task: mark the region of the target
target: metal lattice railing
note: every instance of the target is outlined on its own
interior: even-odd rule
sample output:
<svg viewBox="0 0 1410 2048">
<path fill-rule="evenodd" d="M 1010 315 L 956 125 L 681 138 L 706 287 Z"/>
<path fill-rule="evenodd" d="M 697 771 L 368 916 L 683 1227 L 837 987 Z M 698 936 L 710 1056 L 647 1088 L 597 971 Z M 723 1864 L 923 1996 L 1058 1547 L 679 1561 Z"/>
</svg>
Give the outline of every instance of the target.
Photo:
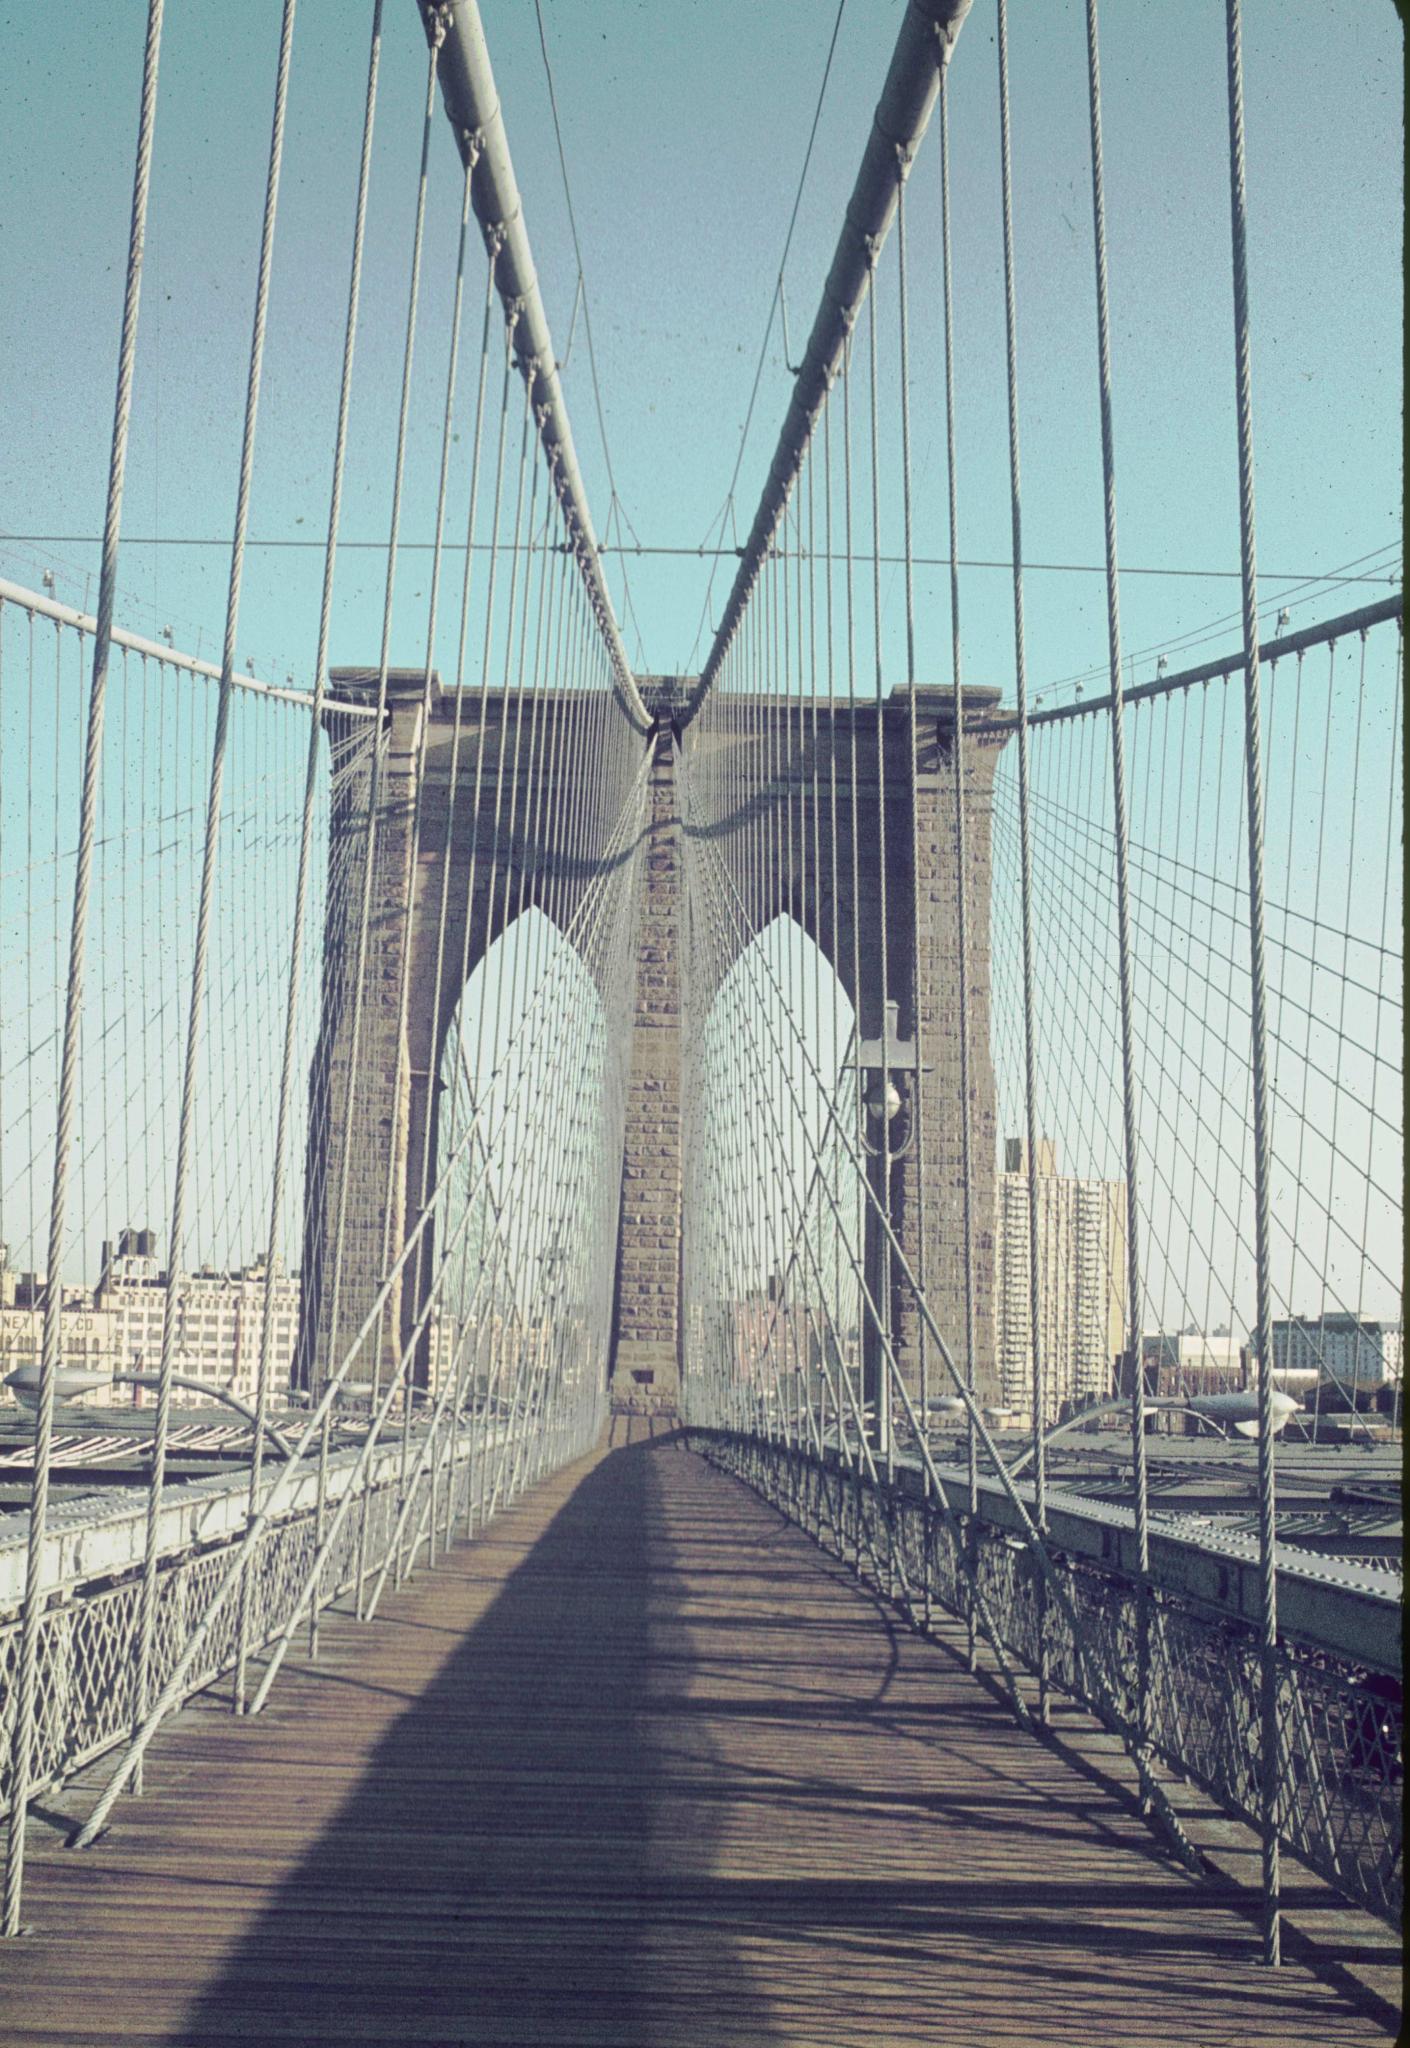
<svg viewBox="0 0 1410 2048">
<path fill-rule="evenodd" d="M 1401 1807 L 1403 1712 L 1399 1684 L 1285 1641 L 1278 1648 L 1280 1842 L 1340 1892 L 1377 1916 L 1398 1922 L 1403 1900 Z M 707 1457 L 741 1478 L 898 1604 L 914 1624 L 924 1627 L 933 1606 L 968 1619 L 972 1595 L 956 1537 L 930 1500 L 876 1483 L 855 1469 L 752 1436 L 706 1431 L 696 1441 Z M 1130 1735 L 1138 1700 L 1140 1590 L 1127 1578 L 1068 1560 L 1057 1560 L 1068 1612 L 1047 1599 L 1026 1547 L 998 1530 L 974 1521 L 966 1537 L 995 1634 L 1017 1664 L 1088 1707 L 1117 1732 Z M 1152 1604 L 1150 1748 L 1172 1771 L 1202 1788 L 1231 1814 L 1257 1828 L 1261 1811 L 1262 1755 L 1257 1683 L 1260 1649 L 1256 1628 L 1204 1613 L 1164 1593 Z"/>
<path fill-rule="evenodd" d="M 131 1736 L 136 1710 L 136 1651 L 140 1621 L 141 1569 L 138 1564 L 123 1575 L 67 1587 L 48 1605 L 40 1625 L 37 1700 L 30 1765 L 31 1792 L 50 1790 Z M 318 1544 L 319 1508 L 311 1503 L 266 1528 L 248 1564 L 252 1594 L 248 1641 L 258 1649 L 271 1644 L 303 1606 Z M 403 1497 L 394 1456 L 387 1455 L 366 1495 L 366 1526 L 349 1514 L 322 1565 L 315 1606 L 321 1610 L 374 1579 L 401 1550 Z M 243 1530 L 208 1548 L 192 1548 L 163 1560 L 159 1572 L 151 1683 L 164 1688 L 190 1638 L 209 1608 Z M 409 1527 L 424 1534 L 443 1526 L 463 1527 L 483 1516 L 489 1475 L 468 1437 L 461 1437 L 450 1457 L 419 1472 L 410 1496 Z M 0 1621 L 0 1813 L 9 1811 L 20 1616 L 15 1612 Z M 234 1669 L 240 1649 L 239 1609 L 227 1604 L 202 1645 L 200 1658 L 183 1679 L 181 1697 L 188 1700 Z"/>
</svg>

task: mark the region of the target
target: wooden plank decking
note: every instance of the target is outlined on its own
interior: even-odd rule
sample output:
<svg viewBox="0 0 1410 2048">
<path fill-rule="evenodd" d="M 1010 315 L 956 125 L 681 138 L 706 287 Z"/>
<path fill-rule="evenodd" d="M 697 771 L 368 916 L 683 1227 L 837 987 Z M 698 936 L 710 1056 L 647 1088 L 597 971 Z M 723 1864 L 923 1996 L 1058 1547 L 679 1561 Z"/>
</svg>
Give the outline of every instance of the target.
<svg viewBox="0 0 1410 2048">
<path fill-rule="evenodd" d="M 212 1699 L 181 1714 L 152 1751 L 147 1791 L 91 1853 L 66 1852 L 42 1821 L 34 1826 L 25 1914 L 34 1932 L 0 1952 L 0 2041 L 7 2043 L 514 2043 L 529 2048 L 708 2048 L 708 2044 L 1071 2044 L 1361 2044 L 1385 2039 L 1384 2017 L 1304 1968 L 1261 1969 L 1254 1926 L 1225 1893 L 1174 1868 L 1116 1786 L 1022 1731 L 956 1657 L 901 1630 L 805 1539 L 733 1481 L 662 1438 L 607 1450 L 549 1481 L 433 1576 L 422 1572 L 370 1628 L 332 1622 L 319 1666 L 288 1669 L 261 1718 L 237 1722 Z"/>
</svg>

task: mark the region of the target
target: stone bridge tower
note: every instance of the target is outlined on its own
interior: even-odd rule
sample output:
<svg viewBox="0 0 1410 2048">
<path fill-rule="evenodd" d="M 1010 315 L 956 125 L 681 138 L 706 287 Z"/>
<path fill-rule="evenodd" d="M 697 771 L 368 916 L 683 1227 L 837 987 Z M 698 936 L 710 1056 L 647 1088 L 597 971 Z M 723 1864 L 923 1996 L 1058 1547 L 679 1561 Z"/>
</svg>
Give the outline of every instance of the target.
<svg viewBox="0 0 1410 2048">
<path fill-rule="evenodd" d="M 830 959 L 856 1010 L 863 1040 L 882 1035 L 881 898 L 885 872 L 887 980 L 904 1039 L 921 1039 L 920 1142 L 893 1164 L 887 1198 L 894 1229 L 957 1358 L 964 1348 L 953 785 L 953 696 L 947 689 L 918 691 L 918 771 L 912 780 L 906 695 L 800 720 L 796 707 L 732 696 L 715 706 L 708 726 L 677 733 L 671 722 L 673 690 L 646 691 L 656 712 L 640 873 L 635 1008 L 631 1030 L 610 1372 L 613 1401 L 670 1410 L 677 1401 L 681 1355 L 682 1117 L 680 942 L 683 853 L 677 782 L 680 751 L 757 746 L 761 708 L 778 725 L 767 750 L 772 772 L 751 803 L 773 811 L 779 829 L 823 846 L 819 873 L 830 873 L 833 808 L 818 799 L 835 768 L 838 898 L 785 901 L 783 877 L 762 916 L 793 915 Z M 572 709 L 574 693 L 539 692 L 534 712 L 550 736 L 538 751 L 557 800 L 526 784 L 513 791 L 514 833 L 493 833 L 463 785 L 450 803 L 453 696 L 433 691 L 410 918 L 406 915 L 421 746 L 423 675 L 417 670 L 389 678 L 354 1125 L 344 1119 L 352 1057 L 353 891 L 332 889 L 324 940 L 324 993 L 308 1151 L 299 1380 L 316 1388 L 328 1372 L 333 1310 L 330 1249 L 339 1188 L 348 1186 L 337 1318 L 340 1344 L 358 1329 L 419 1211 L 418 1162 L 428 1137 L 434 1161 L 441 1051 L 468 973 L 504 926 L 497 905 L 548 904 L 547 878 L 570 911 L 592 879 L 552 837 L 549 820 L 571 814 L 576 761 L 550 737 Z M 963 740 L 969 886 L 971 1074 L 977 1322 L 974 1372 L 982 1398 L 996 1395 L 993 1324 L 996 1104 L 989 1044 L 989 920 L 991 779 L 1003 737 L 979 732 Z M 334 871 L 362 841 L 369 794 L 368 747 L 334 709 L 328 721 L 336 769 L 332 830 Z M 907 1290 L 893 1285 L 890 1329 L 909 1383 L 919 1382 L 920 1326 Z M 416 1320 L 418 1285 L 411 1263 L 384 1322 L 382 1378 Z M 497 766 L 515 699 L 491 694 L 484 705 L 484 775 Z M 447 863 L 449 909 L 439 1007 L 435 1003 L 437 930 Z M 330 679 L 342 693 L 365 697 L 376 674 L 343 670 Z M 969 722 L 990 714 L 998 692 L 968 689 Z M 402 970 L 410 978 L 405 1045 L 398 1049 Z M 466 724 L 458 775 L 475 756 L 480 733 Z M 851 854 L 854 822 L 859 861 L 854 892 Z M 723 837 L 749 823 L 723 820 Z"/>
<path fill-rule="evenodd" d="M 896 1003 L 900 1039 L 919 1046 L 921 1066 L 916 1140 L 891 1165 L 889 1189 L 873 1179 L 909 1265 L 923 1279 L 927 1302 L 963 1370 L 965 1307 L 954 773 L 954 696 L 948 688 L 917 689 L 917 760 L 911 775 L 909 693 L 897 690 L 881 704 L 820 702 L 815 720 L 809 702 L 732 695 L 714 703 L 708 725 L 683 739 L 688 759 L 741 750 L 754 771 L 733 775 L 717 760 L 716 786 L 748 788 L 747 814 L 711 826 L 727 860 L 732 837 L 757 831 L 761 811 L 788 857 L 769 862 L 773 896 L 753 909 L 761 929 L 777 914 L 795 917 L 829 960 L 855 1008 L 860 1039 L 878 1043 L 886 1030 L 884 999 Z M 966 828 L 973 1232 L 976 1311 L 974 1374 L 981 1400 L 999 1396 L 994 1345 L 996 1102 L 990 1042 L 990 918 L 992 777 L 1007 733 L 986 730 L 1000 693 L 994 688 L 965 690 L 966 727 L 961 756 Z M 888 1323 L 899 1362 L 912 1390 L 920 1382 L 920 1322 L 911 1293 L 893 1271 Z M 867 1206 L 867 1267 L 884 1272 L 881 1235 Z M 788 900 L 787 876 L 805 874 L 825 880 Z M 946 1385 L 939 1358 L 932 1358 L 931 1386 Z M 908 1096 L 914 1083 L 895 1077 Z"/>
</svg>

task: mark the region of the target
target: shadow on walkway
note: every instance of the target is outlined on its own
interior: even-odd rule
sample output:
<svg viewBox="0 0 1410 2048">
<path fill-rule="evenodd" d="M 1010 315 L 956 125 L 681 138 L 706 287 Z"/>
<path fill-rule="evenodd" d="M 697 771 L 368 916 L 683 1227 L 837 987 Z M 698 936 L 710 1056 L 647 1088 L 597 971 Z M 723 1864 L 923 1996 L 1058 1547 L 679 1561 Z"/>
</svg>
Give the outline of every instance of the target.
<svg viewBox="0 0 1410 2048">
<path fill-rule="evenodd" d="M 717 1934 L 698 1924 L 682 1937 L 681 2031 L 660 2024 L 676 1956 L 646 1953 L 652 1912 L 650 1839 L 663 1757 L 646 1726 L 650 1580 L 670 1562 L 657 1508 L 659 1459 L 681 1455 L 669 1438 L 615 1450 L 585 1474 L 485 1611 L 377 1747 L 362 1782 L 312 1849 L 302 1857 L 174 2040 L 304 2042 L 601 2043 L 626 2048 L 689 2036 L 688 1997 L 712 1982 L 725 1989 L 743 2039 L 764 2043 L 776 2038 Z M 330 1717 L 358 1713 L 358 1691 L 330 1683 L 320 1709 Z M 474 1573 L 479 1545 L 454 1553 L 451 1569 Z"/>
</svg>

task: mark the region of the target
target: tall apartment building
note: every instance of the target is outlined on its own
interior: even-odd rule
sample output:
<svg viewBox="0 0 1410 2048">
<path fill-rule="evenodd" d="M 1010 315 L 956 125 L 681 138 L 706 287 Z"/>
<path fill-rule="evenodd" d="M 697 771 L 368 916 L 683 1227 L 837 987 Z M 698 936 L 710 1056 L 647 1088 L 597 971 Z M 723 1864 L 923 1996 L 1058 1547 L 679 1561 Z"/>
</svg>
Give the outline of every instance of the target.
<svg viewBox="0 0 1410 2048">
<path fill-rule="evenodd" d="M 1115 1360 L 1124 1348 L 1126 1309 L 1125 1238 L 1125 1192 L 1123 1184 L 1059 1175 L 1053 1141 L 1039 1140 L 1035 1179 L 1044 1421 L 1056 1421 L 1065 1406 L 1108 1395 L 1113 1389 Z M 1029 1278 L 1029 1190 L 1025 1144 L 1010 1138 L 1005 1145 L 1005 1171 L 996 1178 L 995 1316 L 997 1361 L 1005 1406 L 1031 1413 L 1032 1359 Z"/>
</svg>

